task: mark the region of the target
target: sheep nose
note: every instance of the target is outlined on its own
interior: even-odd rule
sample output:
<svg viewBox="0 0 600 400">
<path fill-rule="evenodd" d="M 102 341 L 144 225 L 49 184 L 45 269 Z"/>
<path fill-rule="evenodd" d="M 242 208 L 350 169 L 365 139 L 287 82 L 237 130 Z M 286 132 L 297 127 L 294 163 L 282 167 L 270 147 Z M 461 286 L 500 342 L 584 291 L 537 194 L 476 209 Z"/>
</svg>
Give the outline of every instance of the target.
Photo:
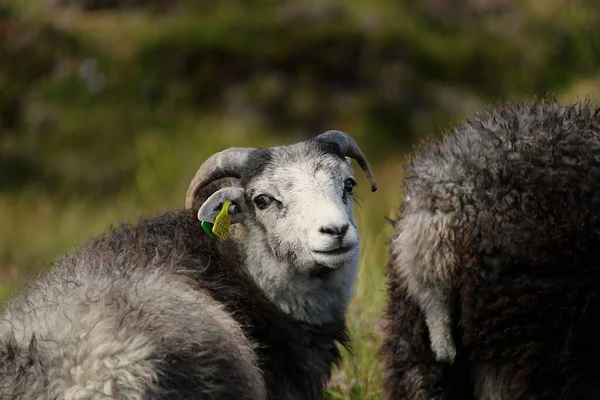
<svg viewBox="0 0 600 400">
<path fill-rule="evenodd" d="M 342 239 L 348 230 L 349 226 L 349 224 L 345 223 L 347 224 L 339 225 L 333 225 L 323 226 L 320 228 L 320 232 L 322 233 L 331 235 L 336 236 Z"/>
</svg>

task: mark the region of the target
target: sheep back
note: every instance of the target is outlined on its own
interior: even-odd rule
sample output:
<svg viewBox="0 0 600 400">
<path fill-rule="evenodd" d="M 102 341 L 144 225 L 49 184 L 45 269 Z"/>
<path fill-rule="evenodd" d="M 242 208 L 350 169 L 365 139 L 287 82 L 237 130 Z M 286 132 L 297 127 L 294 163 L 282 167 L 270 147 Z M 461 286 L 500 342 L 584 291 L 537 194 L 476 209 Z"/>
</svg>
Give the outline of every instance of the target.
<svg viewBox="0 0 600 400">
<path fill-rule="evenodd" d="M 170 398 L 242 399 L 285 398 L 318 399 L 332 366 L 341 357 L 335 341 L 347 342 L 347 335 L 343 322 L 330 326 L 308 326 L 290 318 L 269 301 L 247 274 L 234 249 L 208 239 L 192 211 L 178 211 L 113 228 L 107 235 L 94 239 L 73 254 L 64 257 L 42 278 L 32 283 L 8 304 L 0 323 L 0 398 L 41 399 L 50 394 L 67 398 L 89 398 L 104 397 L 165 399 Z"/>
<path fill-rule="evenodd" d="M 587 104 L 563 107 L 554 102 L 544 102 L 504 107 L 484 113 L 475 120 L 462 124 L 441 140 L 429 143 L 411 159 L 404 184 L 405 201 L 401 209 L 402 214 L 395 224 L 396 234 L 391 241 L 391 263 L 388 273 L 392 288 L 403 286 L 405 291 L 390 290 L 388 313 L 390 325 L 386 348 L 391 349 L 396 342 L 405 340 L 416 344 L 409 327 L 424 330 L 419 319 L 412 323 L 408 320 L 394 328 L 394 318 L 401 318 L 406 301 L 416 302 L 426 320 L 428 311 L 421 293 L 437 293 L 451 322 L 446 337 L 451 336 L 457 351 L 455 369 L 466 360 L 476 398 L 520 399 L 541 398 L 583 398 L 600 393 L 600 371 L 595 361 L 600 355 L 600 321 L 597 317 L 600 307 L 600 121 L 599 112 Z M 405 374 L 406 362 L 393 360 L 399 356 L 383 348 L 388 360 L 388 391 L 403 390 L 410 392 L 412 383 L 393 376 Z M 441 386 L 439 374 L 429 379 L 435 387 Z M 431 351 L 431 344 L 417 344 L 421 351 Z M 420 224 L 414 224 L 415 216 L 421 217 Z"/>
</svg>

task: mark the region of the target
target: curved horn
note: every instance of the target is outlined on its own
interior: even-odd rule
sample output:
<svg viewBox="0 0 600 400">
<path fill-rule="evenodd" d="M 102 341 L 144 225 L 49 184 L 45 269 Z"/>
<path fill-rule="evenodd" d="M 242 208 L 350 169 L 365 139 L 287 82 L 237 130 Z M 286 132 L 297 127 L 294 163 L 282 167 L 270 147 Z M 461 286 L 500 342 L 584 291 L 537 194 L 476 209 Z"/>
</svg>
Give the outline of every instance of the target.
<svg viewBox="0 0 600 400">
<path fill-rule="evenodd" d="M 247 162 L 249 155 L 255 148 L 237 148 L 233 147 L 214 154 L 205 161 L 200 167 L 196 173 L 189 186 L 186 196 L 186 208 L 191 209 L 193 205 L 193 201 L 199 190 L 205 187 L 212 182 L 227 177 L 240 178 L 243 170 Z"/>
<path fill-rule="evenodd" d="M 365 156 L 358 146 L 355 140 L 346 133 L 334 130 L 330 130 L 319 135 L 314 139 L 323 140 L 329 142 L 338 144 L 340 147 L 343 154 L 356 160 L 360 166 L 366 173 L 371 185 L 371 189 L 374 193 L 377 189 L 377 186 L 372 168 L 371 167 Z"/>
</svg>

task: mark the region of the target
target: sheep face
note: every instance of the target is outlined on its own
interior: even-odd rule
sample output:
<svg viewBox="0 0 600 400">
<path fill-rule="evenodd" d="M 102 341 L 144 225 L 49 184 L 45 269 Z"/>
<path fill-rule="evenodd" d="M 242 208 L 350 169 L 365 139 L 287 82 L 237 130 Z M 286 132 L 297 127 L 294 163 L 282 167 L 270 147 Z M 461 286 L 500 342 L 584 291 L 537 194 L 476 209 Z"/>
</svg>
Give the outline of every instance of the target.
<svg viewBox="0 0 600 400">
<path fill-rule="evenodd" d="M 355 264 L 359 251 L 359 240 L 355 221 L 353 215 L 353 204 L 352 191 L 355 184 L 355 180 L 352 169 L 347 161 L 342 157 L 324 152 L 312 143 L 308 143 L 279 149 L 270 153 L 271 162 L 265 165 L 262 171 L 250 180 L 246 187 L 246 197 L 252 208 L 253 218 L 250 222 L 263 232 L 264 240 L 270 244 L 273 255 L 281 260 L 293 260 L 292 267 L 295 273 L 323 280 L 328 278 L 327 270 L 343 268 L 346 264 Z"/>
<path fill-rule="evenodd" d="M 353 189 L 356 183 L 351 163 L 335 144 L 311 140 L 291 145 L 255 150 L 249 154 L 245 171 L 241 178 L 241 187 L 228 187 L 215 192 L 202 206 L 198 214 L 214 213 L 225 200 L 231 200 L 238 210 L 233 219 L 232 240 L 245 256 L 248 270 L 267 295 L 285 311 L 297 318 L 313 323 L 323 323 L 341 319 L 351 298 L 357 271 L 360 248 L 360 242 L 353 210 Z"/>
</svg>

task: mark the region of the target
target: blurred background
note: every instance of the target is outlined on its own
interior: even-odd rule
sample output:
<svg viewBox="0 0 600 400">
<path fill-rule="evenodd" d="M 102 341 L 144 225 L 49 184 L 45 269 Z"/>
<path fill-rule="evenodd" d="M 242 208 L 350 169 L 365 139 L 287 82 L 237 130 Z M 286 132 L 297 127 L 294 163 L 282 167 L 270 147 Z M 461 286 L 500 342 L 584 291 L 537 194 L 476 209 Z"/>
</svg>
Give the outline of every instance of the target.
<svg viewBox="0 0 600 400">
<path fill-rule="evenodd" d="M 390 231 L 384 217 L 394 217 L 398 205 L 404 158 L 421 139 L 435 136 L 492 104 L 552 94 L 567 103 L 600 93 L 600 1 L 590 0 L 219 0 L 0 0 L 0 300 L 7 297 L 61 254 L 114 224 L 183 205 L 185 190 L 196 169 L 210 154 L 230 146 L 266 146 L 289 143 L 310 137 L 329 129 L 342 129 L 354 137 L 374 164 L 381 191 L 371 195 L 363 183 L 358 211 L 364 243 L 360 283 L 348 317 L 356 347 L 330 381 L 327 398 L 361 399 L 382 398 L 380 365 L 376 355 L 381 332 L 380 312 L 385 300 L 382 273 L 386 261 L 385 244 Z"/>
</svg>

